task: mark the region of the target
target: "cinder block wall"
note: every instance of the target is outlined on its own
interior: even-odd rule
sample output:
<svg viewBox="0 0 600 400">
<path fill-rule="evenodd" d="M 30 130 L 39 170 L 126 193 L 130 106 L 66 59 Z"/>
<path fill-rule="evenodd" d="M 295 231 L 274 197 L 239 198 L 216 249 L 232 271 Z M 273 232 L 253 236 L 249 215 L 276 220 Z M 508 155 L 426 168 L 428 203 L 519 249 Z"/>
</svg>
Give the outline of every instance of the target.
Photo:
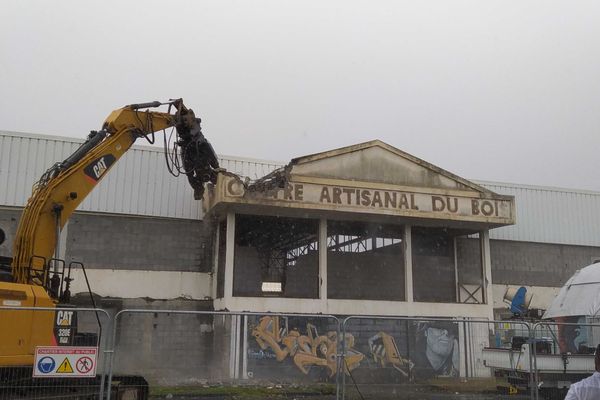
<svg viewBox="0 0 600 400">
<path fill-rule="evenodd" d="M 151 385 L 196 385 L 210 382 L 227 380 L 229 376 L 229 329 L 222 329 L 223 321 L 211 315 L 167 313 L 132 313 L 126 312 L 117 317 L 114 363 L 114 374 L 143 376 Z M 209 311 L 213 309 L 212 300 L 200 301 L 180 299 L 174 300 L 126 299 L 96 298 L 97 306 L 108 311 L 112 317 L 124 309 L 146 309 L 172 311 L 188 310 L 195 311 Z M 90 312 L 78 312 L 78 327 L 80 332 L 97 332 L 98 325 L 94 314 Z M 103 345 L 107 344 L 112 335 L 112 326 L 105 322 L 105 317 L 101 314 L 103 325 Z M 80 307 L 91 307 L 91 302 L 86 295 L 80 294 L 72 300 Z M 224 326 L 229 327 L 228 318 Z"/>
<path fill-rule="evenodd" d="M 492 283 L 498 284 L 556 287 L 561 287 L 577 270 L 590 264 L 596 259 L 600 259 L 600 247 L 582 246 L 556 244 L 497 240 L 491 240 L 490 244 L 492 271 Z M 457 243 L 459 270 L 459 280 L 468 283 L 477 283 L 480 278 L 480 253 L 478 239 L 460 238 Z"/>
<path fill-rule="evenodd" d="M 65 260 L 83 262 L 86 268 L 146 270 L 157 271 L 177 271 L 210 272 L 212 268 L 211 258 L 212 238 L 209 225 L 200 220 L 173 219 L 107 214 L 75 213 L 70 219 L 66 230 L 67 234 Z M 13 243 L 21 213 L 21 209 L 11 208 L 0 208 L 0 227 L 6 235 L 6 240 L 0 246 L 0 256 L 11 256 Z"/>
<path fill-rule="evenodd" d="M 12 248 L 15 234 L 18 226 L 18 222 L 21 214 L 21 210 L 12 208 L 0 208 L 0 228 L 4 233 L 5 237 L 5 241 L 0 244 L 0 256 L 5 256 L 7 257 L 12 256 Z"/>
<path fill-rule="evenodd" d="M 580 246 L 540 243 L 494 240 L 490 240 L 492 271 L 492 283 L 497 284 L 503 284 L 560 287 L 571 277 L 576 270 L 591 264 L 594 258 L 600 258 L 600 247 Z"/>
<path fill-rule="evenodd" d="M 77 213 L 69 221 L 67 237 L 66 258 L 82 262 L 87 268 L 126 269 L 162 271 L 182 271 L 207 272 L 211 270 L 208 256 L 211 240 L 202 221 L 177 219 L 154 218 L 114 215 L 83 214 Z"/>
</svg>

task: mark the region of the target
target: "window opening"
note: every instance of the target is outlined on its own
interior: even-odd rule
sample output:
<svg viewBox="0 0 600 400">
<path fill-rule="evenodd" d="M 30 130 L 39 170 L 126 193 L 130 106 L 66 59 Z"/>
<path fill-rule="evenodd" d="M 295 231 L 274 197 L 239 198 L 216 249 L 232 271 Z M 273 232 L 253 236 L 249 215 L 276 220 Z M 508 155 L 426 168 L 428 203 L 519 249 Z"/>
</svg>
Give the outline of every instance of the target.
<svg viewBox="0 0 600 400">
<path fill-rule="evenodd" d="M 318 221 L 310 219 L 265 216 L 243 215 L 236 215 L 236 241 L 234 279 L 234 296 L 273 296 L 311 298 L 318 298 Z"/>
<path fill-rule="evenodd" d="M 405 277 L 403 239 L 403 226 L 358 222 L 328 221 L 327 252 L 328 287 L 328 297 L 333 299 L 384 300 L 405 300 Z"/>
</svg>

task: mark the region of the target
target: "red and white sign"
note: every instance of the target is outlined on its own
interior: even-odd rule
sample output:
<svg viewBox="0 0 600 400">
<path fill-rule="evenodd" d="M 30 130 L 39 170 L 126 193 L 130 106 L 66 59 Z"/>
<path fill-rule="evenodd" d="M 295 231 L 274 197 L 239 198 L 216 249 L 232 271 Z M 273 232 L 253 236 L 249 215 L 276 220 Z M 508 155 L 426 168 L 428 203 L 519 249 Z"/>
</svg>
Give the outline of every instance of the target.
<svg viewBox="0 0 600 400">
<path fill-rule="evenodd" d="M 64 377 L 68 378 L 81 377 L 94 377 L 96 373 L 97 355 L 98 351 L 97 347 L 77 347 L 55 346 L 46 346 L 44 347 L 36 347 L 35 358 L 33 372 L 33 377 Z"/>
</svg>

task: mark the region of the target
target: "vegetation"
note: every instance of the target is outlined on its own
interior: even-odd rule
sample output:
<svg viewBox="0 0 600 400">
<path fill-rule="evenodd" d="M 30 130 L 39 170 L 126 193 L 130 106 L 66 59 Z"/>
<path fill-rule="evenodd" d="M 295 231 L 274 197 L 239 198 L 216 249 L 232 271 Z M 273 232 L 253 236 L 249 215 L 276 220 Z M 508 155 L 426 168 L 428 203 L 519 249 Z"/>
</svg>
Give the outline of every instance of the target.
<svg viewBox="0 0 600 400">
<path fill-rule="evenodd" d="M 292 385 L 294 386 L 275 385 L 271 386 L 223 385 L 184 386 L 178 387 L 153 387 L 149 390 L 151 399 L 171 398 L 202 397 L 215 397 L 229 399 L 246 399 L 250 400 L 259 399 L 276 399 L 305 397 L 334 396 L 336 391 L 335 385 L 327 384 L 303 386 Z"/>
</svg>

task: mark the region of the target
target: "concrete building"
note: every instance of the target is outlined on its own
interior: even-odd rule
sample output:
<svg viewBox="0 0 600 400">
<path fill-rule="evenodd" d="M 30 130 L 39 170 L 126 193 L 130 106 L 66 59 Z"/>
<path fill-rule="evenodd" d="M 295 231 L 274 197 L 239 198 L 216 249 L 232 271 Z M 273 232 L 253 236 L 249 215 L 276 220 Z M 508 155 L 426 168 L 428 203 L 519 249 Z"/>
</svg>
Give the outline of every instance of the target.
<svg viewBox="0 0 600 400">
<path fill-rule="evenodd" d="M 66 260 L 81 260 L 87 266 L 95 292 L 102 297 L 205 300 L 216 298 L 216 284 L 211 274 L 218 269 L 212 262 L 214 240 L 210 225 L 204 218 L 201 202 L 195 201 L 185 179 L 178 179 L 167 173 L 161 148 L 135 146 L 113 169 L 85 201 L 62 233 L 62 251 Z M 502 297 L 508 287 L 525 285 L 534 293 L 533 306 L 545 308 L 562 285 L 577 269 L 600 258 L 600 193 L 595 192 L 491 182 L 471 181 L 473 185 L 501 195 L 515 196 L 516 224 L 490 229 L 489 236 L 492 291 L 495 308 L 503 308 Z M 20 212 L 30 194 L 32 185 L 50 165 L 72 153 L 83 140 L 0 131 L 0 207 L 0 227 L 7 239 L 0 246 L 0 255 L 10 255 Z M 285 165 L 281 162 L 222 156 L 219 161 L 224 169 L 252 182 Z M 86 290 L 78 278 L 74 288 L 76 292 Z"/>
<path fill-rule="evenodd" d="M 291 160 L 290 164 L 251 184 L 246 184 L 235 174 L 220 173 L 215 186 L 210 188 L 204 201 L 205 214 L 218 222 L 215 307 L 220 309 L 335 314 L 407 315 L 449 317 L 459 315 L 491 319 L 493 315 L 489 237 L 489 229 L 514 223 L 515 208 L 513 197 L 500 195 L 405 153 L 380 141 L 373 141 Z"/>
<path fill-rule="evenodd" d="M 73 216 L 60 236 L 63 259 L 83 262 L 101 307 L 114 311 L 125 308 L 206 309 L 326 313 L 485 318 L 493 318 L 495 310 L 505 309 L 502 299 L 507 288 L 526 286 L 533 295 L 532 307 L 546 308 L 565 281 L 578 269 L 600 258 L 600 193 L 562 189 L 466 180 L 384 143 L 375 141 L 303 157 L 285 163 L 223 156 L 219 160 L 224 169 L 216 185 L 210 187 L 203 202 L 195 201 L 186 180 L 168 175 L 161 148 L 134 147 L 109 173 Z M 82 140 L 0 131 L 0 234 L 7 238 L 0 246 L 0 256 L 9 256 L 21 209 L 29 196 L 31 186 L 50 165 L 69 156 Z M 185 331 L 208 332 L 218 327 L 206 318 L 186 327 Z M 141 325 L 131 326 L 131 336 L 122 338 L 124 344 L 155 323 L 150 318 Z M 88 292 L 79 270 L 72 289 L 76 293 Z M 86 305 L 87 295 L 75 299 Z"/>
</svg>

